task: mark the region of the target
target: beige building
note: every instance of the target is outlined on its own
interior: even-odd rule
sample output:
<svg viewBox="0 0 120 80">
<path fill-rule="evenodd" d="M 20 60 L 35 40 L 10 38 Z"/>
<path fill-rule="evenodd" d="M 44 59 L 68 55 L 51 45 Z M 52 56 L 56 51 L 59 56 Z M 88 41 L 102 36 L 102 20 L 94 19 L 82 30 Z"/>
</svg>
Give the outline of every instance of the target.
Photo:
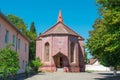
<svg viewBox="0 0 120 80">
<path fill-rule="evenodd" d="M 18 51 L 19 58 L 19 62 L 20 68 L 18 72 L 19 73 L 21 73 L 25 71 L 26 64 L 28 63 L 29 49 L 29 39 L 20 32 L 22 31 L 19 31 L 17 27 L 11 22 L 0 12 L 0 49 L 5 47 L 7 44 L 12 43 L 13 45 L 12 44 L 12 49 L 16 51 L 17 53 Z"/>
</svg>

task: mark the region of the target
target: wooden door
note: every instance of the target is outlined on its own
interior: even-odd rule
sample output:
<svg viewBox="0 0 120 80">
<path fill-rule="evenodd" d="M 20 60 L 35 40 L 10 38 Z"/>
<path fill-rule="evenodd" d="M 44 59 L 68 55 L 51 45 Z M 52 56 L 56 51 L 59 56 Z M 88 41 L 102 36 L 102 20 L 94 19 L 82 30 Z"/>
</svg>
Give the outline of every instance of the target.
<svg viewBox="0 0 120 80">
<path fill-rule="evenodd" d="M 58 55 L 57 60 L 57 67 L 60 68 L 60 57 Z"/>
</svg>

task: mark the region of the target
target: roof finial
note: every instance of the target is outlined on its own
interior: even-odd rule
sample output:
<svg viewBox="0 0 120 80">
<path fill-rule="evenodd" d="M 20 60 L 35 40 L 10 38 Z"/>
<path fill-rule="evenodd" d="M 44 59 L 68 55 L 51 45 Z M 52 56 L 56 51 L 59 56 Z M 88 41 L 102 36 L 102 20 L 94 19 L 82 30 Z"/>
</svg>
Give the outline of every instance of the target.
<svg viewBox="0 0 120 80">
<path fill-rule="evenodd" d="M 56 22 L 63 22 L 62 15 L 61 9 L 60 11 L 59 9 L 58 21 Z"/>
</svg>

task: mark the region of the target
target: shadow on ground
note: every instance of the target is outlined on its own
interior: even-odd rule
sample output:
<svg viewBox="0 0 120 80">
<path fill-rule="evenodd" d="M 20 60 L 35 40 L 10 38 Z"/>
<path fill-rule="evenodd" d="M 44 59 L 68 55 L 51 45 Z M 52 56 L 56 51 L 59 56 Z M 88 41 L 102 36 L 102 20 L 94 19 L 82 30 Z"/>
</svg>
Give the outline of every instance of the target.
<svg viewBox="0 0 120 80">
<path fill-rule="evenodd" d="M 100 75 L 106 76 L 102 78 L 93 78 L 96 80 L 120 80 L 120 73 L 117 74 L 117 76 L 113 76 L 113 73 L 97 73 Z"/>
</svg>

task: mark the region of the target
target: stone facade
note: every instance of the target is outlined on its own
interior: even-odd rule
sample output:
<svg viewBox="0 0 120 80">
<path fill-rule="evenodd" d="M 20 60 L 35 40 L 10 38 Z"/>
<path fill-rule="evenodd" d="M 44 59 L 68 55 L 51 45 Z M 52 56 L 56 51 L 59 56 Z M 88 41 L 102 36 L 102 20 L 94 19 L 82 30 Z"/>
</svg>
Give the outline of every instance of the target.
<svg viewBox="0 0 120 80">
<path fill-rule="evenodd" d="M 16 50 L 14 51 L 18 52 L 19 56 L 19 62 L 20 68 L 18 72 L 19 73 L 21 73 L 25 71 L 26 64 L 28 63 L 29 49 L 29 40 L 18 30 L 14 24 L 12 24 L 0 11 L 0 49 L 4 48 L 7 44 L 13 44 L 13 35 L 14 37 L 14 46 L 11 46 L 13 50 Z M 7 41 L 9 42 L 5 42 L 6 32 L 8 32 L 8 34 L 7 37 L 8 35 Z M 18 40 L 20 40 L 20 47 L 18 50 Z"/>
<path fill-rule="evenodd" d="M 58 68 L 62 68 L 65 72 L 78 72 L 82 71 L 81 72 L 85 71 L 84 58 L 84 39 L 75 32 L 65 25 L 62 19 L 62 16 L 61 11 L 59 14 L 57 23 L 52 27 L 42 34 L 36 39 L 36 57 L 39 57 L 43 63 L 43 66 L 39 68 L 40 70 L 51 71 L 57 71 Z M 48 48 L 46 50 L 46 44 L 48 44 Z M 47 52 L 45 51 L 48 50 Z M 48 57 L 48 61 L 47 59 Z"/>
</svg>

